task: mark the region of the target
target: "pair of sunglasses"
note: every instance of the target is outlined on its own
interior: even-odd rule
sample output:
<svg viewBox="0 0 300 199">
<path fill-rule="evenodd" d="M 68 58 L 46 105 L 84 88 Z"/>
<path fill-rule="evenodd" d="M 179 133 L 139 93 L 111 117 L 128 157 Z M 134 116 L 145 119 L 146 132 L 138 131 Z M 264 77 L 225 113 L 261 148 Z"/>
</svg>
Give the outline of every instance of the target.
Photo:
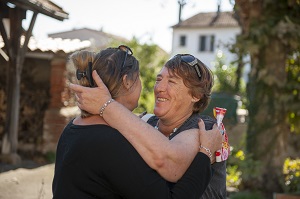
<svg viewBox="0 0 300 199">
<path fill-rule="evenodd" d="M 92 76 L 92 62 L 88 62 L 88 66 L 86 70 L 84 71 L 80 71 L 78 68 L 76 71 L 76 76 L 79 81 L 81 78 L 86 77 L 88 79 L 90 86 L 91 87 L 95 87 L 95 85 Z M 125 45 L 121 45 L 117 48 L 120 50 L 126 52 L 125 58 L 122 64 L 122 68 L 126 66 L 125 65 L 127 58 L 128 55 L 132 55 L 133 53 L 131 49 L 127 46 Z"/>
<path fill-rule="evenodd" d="M 127 58 L 128 55 L 133 55 L 133 54 L 132 50 L 127 46 L 125 45 L 121 45 L 117 48 L 120 50 L 126 52 L 126 54 L 121 68 L 125 67 L 125 65 Z"/>
<path fill-rule="evenodd" d="M 200 65 L 199 65 L 197 60 L 193 55 L 187 54 L 178 54 L 178 56 L 180 56 L 182 62 L 186 63 L 192 67 L 194 67 L 196 71 L 199 78 L 201 78 Z"/>
</svg>

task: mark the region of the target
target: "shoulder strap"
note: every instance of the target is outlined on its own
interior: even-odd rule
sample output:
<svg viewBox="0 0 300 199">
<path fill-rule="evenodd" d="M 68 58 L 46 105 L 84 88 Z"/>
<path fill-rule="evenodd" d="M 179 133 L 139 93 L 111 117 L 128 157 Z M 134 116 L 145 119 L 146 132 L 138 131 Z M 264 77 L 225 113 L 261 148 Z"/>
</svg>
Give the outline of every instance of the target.
<svg viewBox="0 0 300 199">
<path fill-rule="evenodd" d="M 145 115 L 144 115 L 141 119 L 145 121 L 146 123 L 148 121 L 150 117 L 154 116 L 154 114 L 147 114 Z"/>
</svg>

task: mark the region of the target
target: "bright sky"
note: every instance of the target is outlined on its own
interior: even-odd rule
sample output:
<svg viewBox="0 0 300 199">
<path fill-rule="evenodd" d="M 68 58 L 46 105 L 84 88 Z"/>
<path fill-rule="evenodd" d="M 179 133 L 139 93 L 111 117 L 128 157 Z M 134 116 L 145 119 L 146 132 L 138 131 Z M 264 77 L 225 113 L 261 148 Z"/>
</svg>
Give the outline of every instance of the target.
<svg viewBox="0 0 300 199">
<path fill-rule="evenodd" d="M 97 30 L 101 29 L 105 32 L 130 39 L 134 36 L 138 38 L 141 42 L 148 41 L 150 38 L 154 43 L 158 45 L 168 52 L 171 52 L 172 36 L 172 26 L 178 23 L 178 17 L 179 9 L 178 0 L 75 0 L 51 0 L 70 14 L 68 19 L 62 22 L 40 14 L 38 16 L 33 31 L 33 35 L 38 39 L 46 38 L 48 34 L 72 30 L 75 28 L 89 28 Z M 186 19 L 200 12 L 211 12 L 217 10 L 217 0 L 186 0 L 187 3 L 182 12 L 182 20 Z M 228 0 L 222 0 L 221 9 L 223 11 L 232 11 L 232 6 Z M 24 28 L 28 28 L 32 13 L 27 12 L 27 20 L 23 21 Z"/>
</svg>

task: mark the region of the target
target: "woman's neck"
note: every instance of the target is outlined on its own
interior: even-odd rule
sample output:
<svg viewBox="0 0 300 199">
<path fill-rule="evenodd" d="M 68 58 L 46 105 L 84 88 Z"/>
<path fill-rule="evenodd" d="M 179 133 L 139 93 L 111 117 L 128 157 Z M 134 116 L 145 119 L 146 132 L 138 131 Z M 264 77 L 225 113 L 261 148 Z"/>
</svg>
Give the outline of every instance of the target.
<svg viewBox="0 0 300 199">
<path fill-rule="evenodd" d="M 176 120 L 160 119 L 159 119 L 157 123 L 156 128 L 167 137 L 168 137 L 178 129 L 192 114 L 191 112 L 190 114 L 186 114 L 182 117 L 180 118 L 176 118 Z"/>
<path fill-rule="evenodd" d="M 79 116 L 74 119 L 73 124 L 78 125 L 88 125 L 99 124 L 103 124 L 108 125 L 108 124 L 103 118 L 98 115 L 94 115 L 84 118 L 82 118 Z"/>
</svg>

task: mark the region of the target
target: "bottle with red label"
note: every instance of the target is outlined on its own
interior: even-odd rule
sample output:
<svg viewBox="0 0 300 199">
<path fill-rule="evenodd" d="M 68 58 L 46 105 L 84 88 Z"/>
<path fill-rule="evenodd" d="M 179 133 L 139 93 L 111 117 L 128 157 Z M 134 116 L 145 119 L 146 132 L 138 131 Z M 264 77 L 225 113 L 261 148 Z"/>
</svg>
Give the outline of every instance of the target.
<svg viewBox="0 0 300 199">
<path fill-rule="evenodd" d="M 228 109 L 217 107 L 216 106 L 213 110 L 214 116 L 215 117 L 217 121 L 217 125 L 219 129 L 221 134 L 223 135 L 222 148 L 219 150 L 215 152 L 216 160 L 216 162 L 221 162 L 227 160 L 230 153 L 230 146 L 228 142 L 228 137 L 224 126 L 222 122 L 223 119 L 226 113 L 226 110 Z"/>
</svg>

